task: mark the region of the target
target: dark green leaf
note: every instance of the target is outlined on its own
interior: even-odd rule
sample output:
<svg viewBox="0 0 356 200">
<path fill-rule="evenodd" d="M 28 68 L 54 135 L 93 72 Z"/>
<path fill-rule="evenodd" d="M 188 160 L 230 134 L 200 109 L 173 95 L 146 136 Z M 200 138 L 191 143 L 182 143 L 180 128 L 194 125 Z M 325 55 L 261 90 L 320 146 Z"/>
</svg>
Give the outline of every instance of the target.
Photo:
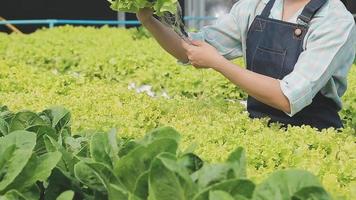
<svg viewBox="0 0 356 200">
<path fill-rule="evenodd" d="M 0 200 L 39 200 L 40 198 L 40 193 L 39 188 L 35 185 L 31 186 L 33 187 L 26 189 L 28 190 L 23 191 L 13 190 L 7 191 L 2 197 L 0 194 Z"/>
<path fill-rule="evenodd" d="M 189 171 L 183 166 L 178 164 L 178 163 L 177 159 L 175 155 L 171 153 L 167 153 L 166 152 L 159 154 L 156 159 L 157 160 L 159 160 L 158 164 L 163 164 L 166 168 L 172 172 L 176 173 L 180 178 L 184 179 L 186 186 L 188 183 L 188 185 L 191 190 L 195 190 L 196 189 L 194 185 L 193 187 L 193 182 L 189 174 Z M 153 167 L 152 165 L 151 168 Z"/>
<path fill-rule="evenodd" d="M 216 183 L 229 179 L 241 179 L 246 178 L 246 159 L 245 152 L 243 148 L 237 148 L 229 157 L 226 163 L 205 165 L 198 171 L 196 171 L 193 175 L 194 180 L 197 181 L 200 188 L 203 188 Z"/>
<path fill-rule="evenodd" d="M 169 199 L 174 200 L 185 200 L 192 199 L 195 194 L 197 190 L 186 169 L 178 164 L 174 154 L 162 153 L 153 161 L 150 169 L 149 178 L 149 193 L 150 199 L 161 200 Z"/>
<path fill-rule="evenodd" d="M 41 155 L 47 152 L 46 147 L 44 141 L 44 136 L 46 135 L 53 138 L 53 139 L 57 139 L 58 137 L 55 130 L 49 126 L 45 125 L 37 125 L 30 127 L 26 130 L 30 132 L 36 133 L 37 138 L 36 141 L 35 151 L 37 155 Z"/>
<path fill-rule="evenodd" d="M 46 125 L 46 122 L 35 113 L 28 111 L 21 111 L 23 112 L 19 112 L 13 117 L 9 126 L 10 132 L 12 132 L 18 130 L 25 130 L 33 126 L 40 125 Z"/>
<path fill-rule="evenodd" d="M 75 159 L 75 155 L 70 152 L 69 152 L 62 146 L 52 138 L 48 136 L 44 136 L 44 141 L 46 148 L 48 152 L 54 152 L 59 151 L 62 155 L 62 157 L 60 161 L 57 165 L 57 166 L 65 175 L 69 177 L 72 175 L 74 175 L 74 165 L 79 161 L 76 157 Z"/>
<path fill-rule="evenodd" d="M 146 135 L 142 141 L 142 144 L 147 144 L 151 143 L 156 140 L 163 139 L 170 139 L 175 140 L 178 144 L 180 141 L 180 135 L 176 130 L 171 127 L 161 127 L 163 128 L 158 128 L 152 131 L 147 134 Z"/>
<path fill-rule="evenodd" d="M 116 133 L 117 132 L 113 131 L 107 134 L 105 133 L 97 133 L 92 136 L 90 143 L 90 150 L 91 156 L 96 162 L 100 162 L 110 167 L 112 167 L 114 162 L 115 163 L 118 159 L 118 151 L 119 153 L 117 142 Z"/>
<path fill-rule="evenodd" d="M 106 187 L 108 187 L 109 183 L 111 183 L 121 187 L 124 188 L 124 186 L 116 176 L 112 170 L 113 169 L 106 166 L 101 163 L 99 163 L 91 161 L 90 162 L 86 162 L 86 164 L 98 174 L 99 174 L 102 179 L 103 179 Z"/>
<path fill-rule="evenodd" d="M 332 199 L 330 195 L 321 187 L 317 187 L 313 186 L 315 187 L 306 187 L 300 190 L 293 195 L 292 200 L 330 200 Z"/>
<path fill-rule="evenodd" d="M 139 146 L 134 149 L 130 153 L 123 157 L 116 163 L 114 172 L 117 176 L 128 189 L 130 192 L 134 192 L 136 183 L 138 178 L 150 168 L 151 163 L 155 157 L 159 154 L 163 152 L 167 152 L 175 154 L 177 150 L 178 145 L 176 140 L 168 139 L 159 139 L 146 146 Z"/>
<path fill-rule="evenodd" d="M 77 179 L 90 188 L 94 190 L 106 193 L 108 190 L 109 185 L 112 184 L 116 185 L 120 187 L 124 187 L 123 186 L 119 180 L 110 169 L 105 165 L 101 163 L 97 163 L 92 161 L 87 160 L 89 161 L 81 161 L 75 165 L 75 175 Z"/>
<path fill-rule="evenodd" d="M 7 135 L 9 131 L 9 126 L 8 124 L 4 119 L 0 118 L 0 137 L 3 136 Z"/>
<path fill-rule="evenodd" d="M 232 152 L 228 158 L 227 162 L 230 163 L 233 170 L 234 174 L 233 178 L 245 178 L 247 177 L 246 168 L 246 155 L 245 151 L 241 146 L 234 151 Z"/>
<path fill-rule="evenodd" d="M 108 199 L 111 200 L 129 200 L 129 196 L 130 196 L 128 192 L 125 190 L 116 185 L 112 184 L 109 185 L 108 194 Z"/>
<path fill-rule="evenodd" d="M 77 156 L 82 155 L 88 156 L 88 149 L 87 149 L 89 145 L 88 138 L 82 137 L 78 137 L 78 136 L 76 137 L 66 137 L 64 141 L 64 146 L 66 150 L 67 151 L 73 154 L 73 156 Z"/>
<path fill-rule="evenodd" d="M 0 118 L 1 118 L 7 122 L 8 124 L 10 123 L 12 118 L 14 117 L 14 113 L 12 113 L 12 112 L 8 110 L 7 106 L 1 106 L 0 111 Z"/>
<path fill-rule="evenodd" d="M 6 106 L 0 105 L 0 113 L 4 112 L 9 111 L 8 107 Z"/>
<path fill-rule="evenodd" d="M 38 157 L 34 154 L 33 154 L 31 158 L 28 162 L 25 167 L 12 183 L 7 187 L 8 191 L 10 189 L 16 189 L 21 191 L 33 185 L 38 181 L 44 181 L 50 176 L 51 172 L 56 165 L 59 161 L 61 157 L 61 153 L 57 152 L 51 152 Z"/>
<path fill-rule="evenodd" d="M 173 173 L 171 172 L 161 165 L 162 166 L 156 166 L 152 169 L 150 173 L 150 177 L 149 188 L 149 195 L 150 195 L 149 199 L 162 200 L 170 199 L 171 200 L 186 200 L 185 193 L 184 189 L 180 186 L 180 182 L 178 177 Z"/>
<path fill-rule="evenodd" d="M 131 151 L 133 150 L 141 144 L 139 144 L 135 141 L 131 140 L 126 142 L 120 147 L 119 152 L 119 157 L 122 157 L 126 155 Z"/>
<path fill-rule="evenodd" d="M 23 169 L 29 160 L 32 154 L 32 152 L 35 146 L 36 138 L 36 134 L 25 131 L 16 131 L 6 136 L 0 138 L 0 160 L 4 160 L 0 162 L 0 193 L 9 185 L 10 185 Z M 7 162 L 2 162 L 5 160 Z"/>
<path fill-rule="evenodd" d="M 7 192 L 2 196 L 0 194 L 0 200 L 27 200 L 27 198 L 20 192 L 16 190 L 11 190 Z"/>
<path fill-rule="evenodd" d="M 140 175 L 140 176 L 137 180 L 136 184 L 135 185 L 135 189 L 133 193 L 138 197 L 143 199 L 147 199 L 149 191 L 149 183 L 148 185 L 149 179 L 149 171 L 147 171 Z"/>
<path fill-rule="evenodd" d="M 81 182 L 85 185 L 92 189 L 102 192 L 108 191 L 107 190 L 107 188 L 106 188 L 104 179 L 101 177 L 99 173 L 92 169 L 83 161 L 77 163 L 74 168 L 75 173 L 75 177 Z"/>
<path fill-rule="evenodd" d="M 58 106 L 59 107 L 53 107 L 42 112 L 41 115 L 45 115 L 51 121 L 52 127 L 56 129 L 58 131 L 60 131 L 64 129 L 69 128 L 70 124 L 71 117 L 71 113 L 66 109 L 62 107 Z"/>
<path fill-rule="evenodd" d="M 70 190 L 75 191 L 76 195 L 76 198 L 80 199 L 84 199 L 84 194 L 82 193 L 86 192 L 81 188 L 80 187 L 79 181 L 78 181 L 73 178 L 69 178 L 62 173 L 62 171 L 57 168 L 55 168 L 50 176 L 47 181 L 48 185 L 45 191 L 44 198 L 46 200 L 51 200 L 55 199 L 62 193 L 68 190 Z"/>
<path fill-rule="evenodd" d="M 250 199 L 252 196 L 255 187 L 254 183 L 249 180 L 245 179 L 231 179 L 233 180 L 228 180 L 222 181 L 218 183 L 208 187 L 203 190 L 198 194 L 195 196 L 193 200 L 205 200 L 209 198 L 209 195 L 210 191 L 214 191 L 217 190 L 226 192 L 235 198 L 239 196 Z"/>
<path fill-rule="evenodd" d="M 193 173 L 197 171 L 202 168 L 204 164 L 203 160 L 196 155 L 192 153 L 189 153 L 184 155 L 179 158 L 178 159 L 178 164 L 184 167 L 188 170 L 189 170 L 189 173 Z"/>
<path fill-rule="evenodd" d="M 206 164 L 198 171 L 193 174 L 194 180 L 198 182 L 199 188 L 204 188 L 208 186 L 219 182 L 227 179 L 228 175 L 231 170 L 231 166 L 227 164 Z"/>
<path fill-rule="evenodd" d="M 257 186 L 253 196 L 253 200 L 279 200 L 290 199 L 298 192 L 305 188 L 314 187 L 321 187 L 320 183 L 316 177 L 310 173 L 302 170 L 283 170 L 274 173 L 267 179 L 259 185 Z"/>
</svg>

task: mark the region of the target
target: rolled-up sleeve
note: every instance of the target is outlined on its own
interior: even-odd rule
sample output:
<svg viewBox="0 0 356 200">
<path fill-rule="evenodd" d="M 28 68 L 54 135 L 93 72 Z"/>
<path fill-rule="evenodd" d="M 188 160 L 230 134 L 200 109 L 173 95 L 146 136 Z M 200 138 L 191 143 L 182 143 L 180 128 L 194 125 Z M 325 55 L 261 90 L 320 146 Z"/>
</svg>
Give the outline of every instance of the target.
<svg viewBox="0 0 356 200">
<path fill-rule="evenodd" d="M 305 50 L 300 56 L 293 72 L 280 81 L 281 88 L 284 94 L 289 100 L 291 109 L 291 113 L 287 113 L 289 116 L 293 116 L 312 103 L 313 99 L 319 91 L 320 91 L 327 85 L 332 85 L 336 88 L 331 88 L 335 91 L 336 95 L 343 95 L 344 91 L 339 90 L 346 90 L 346 77 L 352 65 L 355 55 L 355 26 L 354 21 L 349 19 L 339 20 L 334 20 L 334 22 L 329 22 L 333 19 L 329 19 L 330 21 L 323 23 L 310 32 L 305 44 Z M 344 87 L 340 89 L 336 87 L 335 82 Z M 333 82 L 332 84 L 328 84 L 329 81 Z"/>
<path fill-rule="evenodd" d="M 220 18 L 216 21 L 214 25 L 209 26 L 202 28 L 199 32 L 195 33 L 190 33 L 191 39 L 196 40 L 204 41 L 215 47 L 221 55 L 230 60 L 243 56 L 242 46 L 241 39 L 241 33 L 240 29 L 238 25 L 238 21 L 237 16 L 240 11 L 241 7 L 242 7 L 240 2 L 237 2 L 233 7 L 230 12 L 230 13 Z"/>
</svg>

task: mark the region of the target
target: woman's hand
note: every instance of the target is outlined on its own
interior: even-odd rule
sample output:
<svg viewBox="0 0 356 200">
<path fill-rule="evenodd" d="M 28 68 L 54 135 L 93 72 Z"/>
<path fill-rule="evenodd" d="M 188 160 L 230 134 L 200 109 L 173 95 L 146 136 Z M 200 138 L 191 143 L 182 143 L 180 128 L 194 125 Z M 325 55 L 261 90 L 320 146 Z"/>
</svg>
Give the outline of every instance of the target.
<svg viewBox="0 0 356 200">
<path fill-rule="evenodd" d="M 222 56 L 221 56 L 215 48 L 209 44 L 205 42 L 199 41 L 192 41 L 191 45 L 186 42 L 182 40 L 182 45 L 183 47 L 186 51 L 187 56 L 190 62 L 194 67 L 199 68 L 211 68 L 216 69 L 222 63 L 224 63 L 221 61 L 227 60 Z"/>
<path fill-rule="evenodd" d="M 142 10 L 141 8 L 137 14 L 137 18 L 142 22 L 140 23 L 144 23 L 151 19 L 153 16 L 153 10 L 149 8 L 143 8 Z"/>
</svg>

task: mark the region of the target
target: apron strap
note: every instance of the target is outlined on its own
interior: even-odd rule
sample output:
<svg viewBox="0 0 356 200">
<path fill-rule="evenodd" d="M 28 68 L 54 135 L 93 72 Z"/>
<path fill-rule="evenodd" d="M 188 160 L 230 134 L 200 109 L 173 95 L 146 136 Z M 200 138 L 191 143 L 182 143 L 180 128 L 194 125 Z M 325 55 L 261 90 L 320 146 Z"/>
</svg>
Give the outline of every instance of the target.
<svg viewBox="0 0 356 200">
<path fill-rule="evenodd" d="M 309 24 L 312 19 L 315 15 L 320 9 L 327 1 L 328 0 L 311 0 L 306 6 L 302 12 L 301 15 L 299 15 L 298 19 L 307 24 Z"/>
<path fill-rule="evenodd" d="M 261 15 L 263 17 L 268 18 L 275 2 L 277 0 L 270 0 L 267 4 L 263 11 Z"/>
</svg>

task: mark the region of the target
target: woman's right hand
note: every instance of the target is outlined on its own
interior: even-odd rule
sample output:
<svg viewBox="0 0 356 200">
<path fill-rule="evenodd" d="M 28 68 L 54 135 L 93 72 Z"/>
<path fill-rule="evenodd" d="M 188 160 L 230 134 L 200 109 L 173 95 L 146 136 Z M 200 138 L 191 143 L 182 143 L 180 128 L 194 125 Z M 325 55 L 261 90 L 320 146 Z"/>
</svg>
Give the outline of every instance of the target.
<svg viewBox="0 0 356 200">
<path fill-rule="evenodd" d="M 153 10 L 150 8 L 142 8 L 144 9 L 140 9 L 137 14 L 137 18 L 142 22 L 140 23 L 144 23 L 151 19 L 153 15 Z"/>
</svg>

